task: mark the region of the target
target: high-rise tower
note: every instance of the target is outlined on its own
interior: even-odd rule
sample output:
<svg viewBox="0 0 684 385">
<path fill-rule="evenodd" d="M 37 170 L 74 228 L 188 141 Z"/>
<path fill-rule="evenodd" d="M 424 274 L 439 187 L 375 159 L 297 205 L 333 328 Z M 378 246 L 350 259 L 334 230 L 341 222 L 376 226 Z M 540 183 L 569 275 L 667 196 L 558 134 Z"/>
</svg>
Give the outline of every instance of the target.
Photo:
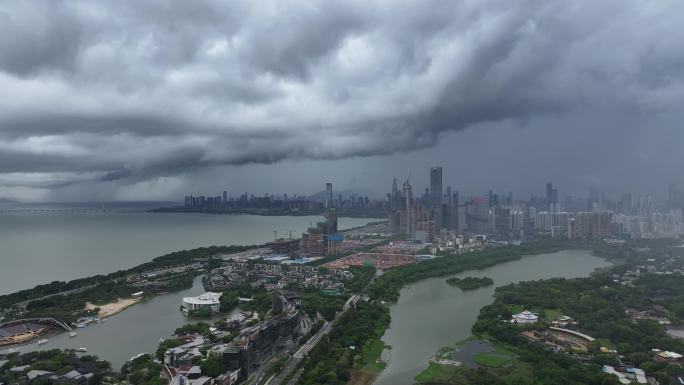
<svg viewBox="0 0 684 385">
<path fill-rule="evenodd" d="M 401 215 L 401 227 L 402 233 L 408 235 L 413 236 L 414 226 L 413 205 L 412 188 L 409 181 L 407 179 L 403 184 L 403 201 L 404 199 Z"/>
<path fill-rule="evenodd" d="M 443 224 L 442 215 L 442 201 L 443 197 L 442 186 L 442 167 L 439 166 L 435 167 L 430 167 L 430 205 L 434 212 L 435 223 L 435 227 L 438 232 L 441 229 Z"/>
<path fill-rule="evenodd" d="M 326 183 L 326 188 L 325 207 L 327 209 L 329 209 L 333 207 L 333 198 L 332 183 L 327 182 L 329 183 Z"/>
</svg>

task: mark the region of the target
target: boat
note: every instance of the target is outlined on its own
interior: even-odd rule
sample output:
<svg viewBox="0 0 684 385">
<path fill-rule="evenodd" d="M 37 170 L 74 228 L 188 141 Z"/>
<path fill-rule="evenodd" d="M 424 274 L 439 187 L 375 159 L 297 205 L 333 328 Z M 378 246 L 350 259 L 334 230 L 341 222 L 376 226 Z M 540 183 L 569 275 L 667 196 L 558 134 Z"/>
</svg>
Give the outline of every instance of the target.
<svg viewBox="0 0 684 385">
<path fill-rule="evenodd" d="M 73 337 L 72 338 L 77 336 L 77 332 L 74 330 L 73 330 L 69 332 L 69 337 Z"/>
<path fill-rule="evenodd" d="M 46 339 L 40 339 L 37 341 L 38 345 L 42 345 L 48 342 L 50 340 Z"/>
<path fill-rule="evenodd" d="M 81 347 L 77 349 L 79 353 L 80 352 L 87 352 L 87 348 L 83 347 Z"/>
<path fill-rule="evenodd" d="M 14 347 L 8 349 L 8 353 L 14 353 L 18 351 L 18 349 Z"/>
<path fill-rule="evenodd" d="M 82 317 L 76 320 L 75 325 L 75 326 L 79 328 L 83 328 L 87 326 L 92 323 L 99 323 L 100 319 L 96 317 L 93 317 L 89 316 L 87 317 Z"/>
</svg>

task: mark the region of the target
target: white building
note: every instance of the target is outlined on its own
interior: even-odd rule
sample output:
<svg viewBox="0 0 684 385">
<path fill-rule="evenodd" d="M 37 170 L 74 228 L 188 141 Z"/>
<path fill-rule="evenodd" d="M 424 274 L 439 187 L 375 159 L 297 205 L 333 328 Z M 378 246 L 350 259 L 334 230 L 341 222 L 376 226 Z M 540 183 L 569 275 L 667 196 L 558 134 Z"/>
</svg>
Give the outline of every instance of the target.
<svg viewBox="0 0 684 385">
<path fill-rule="evenodd" d="M 538 316 L 534 314 L 527 310 L 524 310 L 523 312 L 513 315 L 513 317 L 512 322 L 520 324 L 527 324 L 536 323 L 538 320 Z"/>
<path fill-rule="evenodd" d="M 216 293 L 208 292 L 196 297 L 183 297 L 183 310 L 187 312 L 194 310 L 206 309 L 210 309 L 214 312 L 219 312 L 220 308 L 220 302 L 219 298 L 221 297 L 222 293 Z"/>
</svg>

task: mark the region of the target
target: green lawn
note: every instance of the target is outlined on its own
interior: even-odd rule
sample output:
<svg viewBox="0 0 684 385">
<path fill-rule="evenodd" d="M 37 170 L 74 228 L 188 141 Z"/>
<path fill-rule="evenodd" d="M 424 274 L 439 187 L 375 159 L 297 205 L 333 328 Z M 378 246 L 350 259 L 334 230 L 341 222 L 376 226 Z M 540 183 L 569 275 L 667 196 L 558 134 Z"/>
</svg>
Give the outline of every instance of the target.
<svg viewBox="0 0 684 385">
<path fill-rule="evenodd" d="M 482 353 L 478 353 L 473 356 L 473 361 L 479 365 L 486 367 L 495 368 L 503 367 L 508 365 L 512 363 L 512 358 L 508 356 L 498 354 Z"/>
<path fill-rule="evenodd" d="M 437 356 L 447 357 L 450 352 L 470 341 L 479 339 L 488 343 L 495 349 L 495 353 L 481 353 L 477 354 L 472 358 L 475 362 L 493 372 L 500 378 L 508 382 L 517 383 L 530 383 L 531 373 L 532 369 L 530 365 L 522 362 L 518 359 L 517 348 L 499 341 L 486 334 L 481 334 L 477 336 L 471 336 L 453 345 L 440 349 Z M 415 377 L 416 382 L 421 384 L 432 383 L 467 385 L 483 385 L 478 383 L 474 383 L 470 380 L 471 376 L 472 370 L 464 366 L 457 368 L 430 363 L 428 367 Z"/>
<path fill-rule="evenodd" d="M 356 363 L 354 367 L 355 369 L 373 372 L 377 374 L 381 372 L 386 367 L 386 363 L 382 362 L 377 362 L 386 346 L 382 340 L 372 340 L 364 346 L 362 355 Z"/>
<path fill-rule="evenodd" d="M 415 378 L 415 380 L 422 383 L 431 382 L 439 383 L 440 382 L 446 383 L 453 382 L 459 377 L 460 368 L 456 368 L 437 364 L 431 362 L 428 367 L 417 375 Z"/>
<path fill-rule="evenodd" d="M 562 314 L 560 310 L 558 309 L 544 309 L 544 312 L 546 320 L 550 321 L 558 319 Z"/>
</svg>

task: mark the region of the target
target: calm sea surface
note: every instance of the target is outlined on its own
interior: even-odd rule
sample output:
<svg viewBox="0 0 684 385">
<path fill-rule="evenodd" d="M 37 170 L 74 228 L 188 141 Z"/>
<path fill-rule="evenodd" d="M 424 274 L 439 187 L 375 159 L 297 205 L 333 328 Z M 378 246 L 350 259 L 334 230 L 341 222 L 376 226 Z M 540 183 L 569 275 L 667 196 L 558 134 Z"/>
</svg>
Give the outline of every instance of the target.
<svg viewBox="0 0 684 385">
<path fill-rule="evenodd" d="M 273 240 L 275 230 L 278 235 L 298 237 L 312 224 L 323 219 L 319 216 L 276 216 L 220 215 L 177 213 L 148 213 L 143 210 L 161 205 L 140 204 L 105 206 L 115 211 L 82 211 L 93 207 L 78 205 L 25 205 L 5 204 L 0 206 L 0 295 L 58 280 L 67 280 L 99 274 L 104 274 L 137 265 L 158 256 L 174 251 L 212 245 L 242 245 L 261 244 Z M 340 229 L 363 225 L 373 219 L 338 218 Z"/>
</svg>

